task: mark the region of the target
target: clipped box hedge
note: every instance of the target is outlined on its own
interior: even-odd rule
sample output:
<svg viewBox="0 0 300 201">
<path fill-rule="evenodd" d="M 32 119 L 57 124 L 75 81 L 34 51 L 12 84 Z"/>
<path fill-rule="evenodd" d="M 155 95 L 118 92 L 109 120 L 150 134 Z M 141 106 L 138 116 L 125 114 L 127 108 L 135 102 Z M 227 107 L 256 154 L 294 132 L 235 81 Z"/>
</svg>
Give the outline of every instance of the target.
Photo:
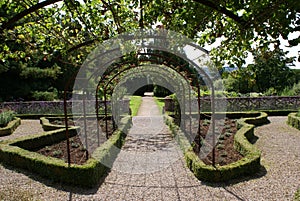
<svg viewBox="0 0 300 201">
<path fill-rule="evenodd" d="M 81 165 L 71 164 L 70 166 L 63 160 L 51 157 L 47 157 L 38 153 L 31 151 L 44 146 L 47 146 L 50 142 L 53 143 L 53 139 L 60 141 L 66 138 L 62 139 L 65 134 L 65 129 L 59 129 L 37 135 L 28 136 L 13 140 L 5 141 L 0 143 L 0 159 L 1 163 L 9 164 L 15 167 L 26 169 L 30 171 L 57 182 L 89 188 L 99 184 L 101 178 L 106 174 L 108 167 L 102 163 L 106 160 L 114 161 L 120 148 L 125 140 L 125 133 L 123 132 L 129 129 L 131 125 L 131 117 L 122 118 L 122 125 L 120 129 L 114 132 L 112 136 L 108 140 L 95 150 L 90 159 L 85 164 Z M 69 130 L 71 135 L 76 135 L 76 128 L 74 127 Z"/>
<path fill-rule="evenodd" d="M 288 115 L 288 119 L 287 121 L 288 125 L 289 125 L 298 129 L 299 131 L 300 129 L 300 117 L 296 115 L 298 114 L 296 113 L 291 113 Z"/>
<path fill-rule="evenodd" d="M 217 165 L 214 167 L 211 165 L 206 165 L 194 152 L 190 144 L 184 134 L 177 125 L 173 124 L 173 119 L 170 117 L 166 117 L 166 121 L 172 131 L 174 136 L 176 140 L 179 144 L 184 153 L 185 158 L 187 166 L 194 174 L 199 180 L 212 182 L 216 182 L 227 181 L 231 179 L 238 178 L 241 176 L 250 175 L 257 173 L 261 167 L 260 162 L 261 152 L 253 145 L 249 142 L 254 136 L 254 129 L 255 125 L 261 125 L 269 122 L 267 118 L 267 114 L 263 112 L 255 112 L 250 115 L 250 111 L 245 113 L 240 113 L 240 116 L 253 116 L 251 117 L 245 118 L 238 121 L 238 125 L 239 129 L 235 135 L 234 139 L 234 143 L 235 149 L 241 153 L 244 157 L 238 161 L 224 166 Z M 237 112 L 226 115 L 227 117 L 231 115 L 237 117 Z"/>
<path fill-rule="evenodd" d="M 62 125 L 59 125 L 51 124 L 49 120 L 50 117 L 41 117 L 40 120 L 40 124 L 41 124 L 44 131 L 50 131 L 63 128 L 66 126 Z M 58 117 L 54 118 L 57 119 L 57 118 Z"/>
<path fill-rule="evenodd" d="M 0 136 L 4 136 L 12 134 L 15 130 L 21 123 L 21 119 L 16 117 L 15 116 L 14 120 L 10 121 L 7 125 L 6 127 L 2 128 L 0 128 Z"/>
<path fill-rule="evenodd" d="M 50 131 L 58 129 L 65 128 L 65 125 L 59 125 L 50 123 L 51 118 L 53 120 L 60 120 L 64 121 L 65 120 L 63 116 L 46 116 L 38 118 L 40 119 L 40 124 L 41 124 L 44 131 Z M 95 117 L 93 116 L 88 116 L 85 118 L 89 119 L 93 119 L 94 121 Z M 103 115 L 102 118 L 105 118 Z M 111 116 L 107 117 L 110 118 L 111 118 Z M 68 126 L 71 127 L 73 126 Z"/>
</svg>

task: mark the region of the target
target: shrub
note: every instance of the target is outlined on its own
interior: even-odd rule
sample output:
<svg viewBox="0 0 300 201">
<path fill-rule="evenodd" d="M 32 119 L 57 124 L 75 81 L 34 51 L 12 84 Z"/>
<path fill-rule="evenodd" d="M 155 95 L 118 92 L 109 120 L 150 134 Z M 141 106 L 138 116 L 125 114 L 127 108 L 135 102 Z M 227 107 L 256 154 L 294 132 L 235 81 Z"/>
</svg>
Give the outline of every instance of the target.
<svg viewBox="0 0 300 201">
<path fill-rule="evenodd" d="M 278 94 L 277 90 L 273 87 L 272 87 L 268 89 L 267 89 L 264 94 L 266 96 L 273 96 Z"/>
<path fill-rule="evenodd" d="M 13 120 L 15 116 L 15 112 L 10 110 L 4 110 L 6 111 L 2 111 L 0 114 L 0 127 L 5 127 L 9 122 Z"/>
<path fill-rule="evenodd" d="M 46 91 L 36 91 L 32 92 L 32 97 L 34 100 L 41 101 L 41 100 L 46 101 L 52 101 L 58 98 L 57 91 L 50 92 Z"/>
<path fill-rule="evenodd" d="M 281 96 L 299 96 L 300 94 L 300 82 L 296 83 L 298 84 L 295 83 L 292 87 L 288 87 L 284 88 L 285 89 L 281 92 Z"/>
</svg>

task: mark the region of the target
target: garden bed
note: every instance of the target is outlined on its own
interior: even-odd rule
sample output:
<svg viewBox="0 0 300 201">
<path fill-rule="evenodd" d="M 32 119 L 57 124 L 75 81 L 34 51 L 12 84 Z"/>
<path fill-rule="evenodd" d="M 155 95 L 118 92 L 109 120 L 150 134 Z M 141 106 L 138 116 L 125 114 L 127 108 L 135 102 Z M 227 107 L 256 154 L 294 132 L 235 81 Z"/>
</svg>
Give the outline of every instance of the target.
<svg viewBox="0 0 300 201">
<path fill-rule="evenodd" d="M 230 119 L 226 118 L 224 121 L 224 125 L 218 125 L 218 127 L 219 128 L 215 129 L 220 131 L 218 139 L 216 139 L 217 141 L 215 152 L 216 163 L 222 166 L 225 165 L 235 162 L 239 160 L 244 156 L 238 152 L 234 147 L 234 136 L 237 130 L 237 124 L 235 119 Z M 196 135 L 194 142 L 194 144 L 193 151 L 198 155 L 200 154 L 201 144 L 203 143 L 201 143 L 206 137 L 211 122 L 207 119 L 203 120 L 200 120 L 200 135 Z M 213 154 L 211 151 L 206 157 L 202 159 L 204 163 L 208 165 L 212 165 L 213 158 Z M 193 130 L 194 133 L 197 133 L 197 130 Z"/>
<path fill-rule="evenodd" d="M 70 147 L 71 163 L 74 164 L 82 165 L 83 164 L 87 161 L 90 156 L 85 148 L 81 139 L 77 134 L 76 136 L 69 138 L 70 143 Z M 64 140 L 63 141 L 56 143 L 41 148 L 35 151 L 46 156 L 48 156 L 58 158 L 63 160 L 66 162 L 68 157 L 67 146 L 66 147 L 67 142 L 68 141 Z M 43 117 L 40 119 L 43 129 L 46 130 L 54 130 L 65 127 L 65 123 L 64 118 L 52 117 L 54 118 L 47 118 Z M 113 124 L 111 118 L 110 117 L 107 121 L 108 125 L 108 132 L 110 135 L 116 130 L 113 128 Z M 102 119 L 99 120 L 99 124 L 101 127 L 101 129 L 105 129 L 105 121 Z M 69 118 L 68 125 L 71 126 L 75 126 L 74 120 L 70 119 Z M 94 124 L 94 121 L 90 122 Z M 94 136 L 97 133 L 93 133 Z M 105 140 L 107 139 L 103 139 L 103 141 Z"/>
<path fill-rule="evenodd" d="M 54 141 L 57 143 L 65 140 L 66 135 L 65 133 L 65 129 L 58 129 L 51 131 L 7 141 L 0 142 L 0 159 L 1 163 L 8 164 L 12 166 L 29 170 L 42 176 L 58 182 L 85 187 L 93 187 L 99 183 L 102 176 L 106 173 L 109 166 L 108 162 L 112 163 L 116 157 L 124 141 L 126 132 L 131 126 L 131 117 L 124 117 L 121 122 L 118 130 L 113 133 L 110 138 L 106 141 L 92 153 L 90 158 L 82 165 L 74 164 L 69 165 L 63 160 L 56 158 L 47 156 L 40 154 L 35 151 L 41 148 L 41 147 L 52 146 Z M 69 129 L 70 138 L 76 136 L 77 132 L 75 126 Z"/>
<path fill-rule="evenodd" d="M 70 142 L 70 162 L 73 164 L 83 165 L 87 161 L 90 156 L 87 152 L 82 143 L 80 138 L 76 135 L 76 136 L 69 138 Z M 48 146 L 42 148 L 36 151 L 36 152 L 46 156 L 48 157 L 52 157 L 64 160 L 66 163 L 68 158 L 67 148 L 67 144 L 65 140 L 64 141 Z"/>
<path fill-rule="evenodd" d="M 249 142 L 254 139 L 254 129 L 255 125 L 261 125 L 269 122 L 267 118 L 267 114 L 258 112 L 254 113 L 249 112 L 247 113 L 241 113 L 239 114 L 245 118 L 237 120 L 237 128 L 239 128 L 234 136 L 233 146 L 236 151 L 240 153 L 243 157 L 236 161 L 225 165 L 216 164 L 215 167 L 204 161 L 200 159 L 183 132 L 174 122 L 173 118 L 169 117 L 166 117 L 166 121 L 170 128 L 176 140 L 179 144 L 184 153 L 187 165 L 199 180 L 214 182 L 226 181 L 232 179 L 237 178 L 241 176 L 255 174 L 260 170 L 260 158 L 261 154 L 259 150 L 253 145 Z M 238 116 L 238 113 L 234 113 L 232 114 L 226 114 L 227 117 Z"/>
</svg>

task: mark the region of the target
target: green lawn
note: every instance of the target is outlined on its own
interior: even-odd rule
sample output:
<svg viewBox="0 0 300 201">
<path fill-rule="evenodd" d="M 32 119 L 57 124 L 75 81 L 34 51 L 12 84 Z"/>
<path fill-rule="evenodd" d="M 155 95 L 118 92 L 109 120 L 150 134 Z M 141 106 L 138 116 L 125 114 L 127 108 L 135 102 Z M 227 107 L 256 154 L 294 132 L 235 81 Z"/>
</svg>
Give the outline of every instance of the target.
<svg viewBox="0 0 300 201">
<path fill-rule="evenodd" d="M 162 112 L 163 110 L 164 104 L 165 106 L 164 98 L 162 98 L 154 97 L 155 101 L 159 108 L 159 111 Z"/>
<path fill-rule="evenodd" d="M 142 102 L 142 97 L 140 96 L 131 96 L 130 99 L 130 107 L 132 116 L 136 116 L 138 112 L 140 106 Z"/>
</svg>

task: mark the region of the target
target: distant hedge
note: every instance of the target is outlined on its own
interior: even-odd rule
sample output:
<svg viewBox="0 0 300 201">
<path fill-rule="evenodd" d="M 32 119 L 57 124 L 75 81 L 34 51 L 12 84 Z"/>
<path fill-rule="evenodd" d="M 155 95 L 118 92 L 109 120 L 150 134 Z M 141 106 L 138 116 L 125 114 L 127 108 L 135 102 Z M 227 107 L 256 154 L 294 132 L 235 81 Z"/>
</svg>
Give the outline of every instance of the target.
<svg viewBox="0 0 300 201">
<path fill-rule="evenodd" d="M 296 113 L 290 113 L 288 116 L 288 120 L 287 122 L 289 125 L 294 127 L 300 130 L 300 117 L 296 115 L 298 114 Z"/>
<path fill-rule="evenodd" d="M 0 128 L 0 136 L 4 136 L 12 134 L 15 130 L 21 123 L 21 119 L 16 117 L 14 117 L 14 119 L 7 124 L 8 125 L 2 128 Z"/>
</svg>

